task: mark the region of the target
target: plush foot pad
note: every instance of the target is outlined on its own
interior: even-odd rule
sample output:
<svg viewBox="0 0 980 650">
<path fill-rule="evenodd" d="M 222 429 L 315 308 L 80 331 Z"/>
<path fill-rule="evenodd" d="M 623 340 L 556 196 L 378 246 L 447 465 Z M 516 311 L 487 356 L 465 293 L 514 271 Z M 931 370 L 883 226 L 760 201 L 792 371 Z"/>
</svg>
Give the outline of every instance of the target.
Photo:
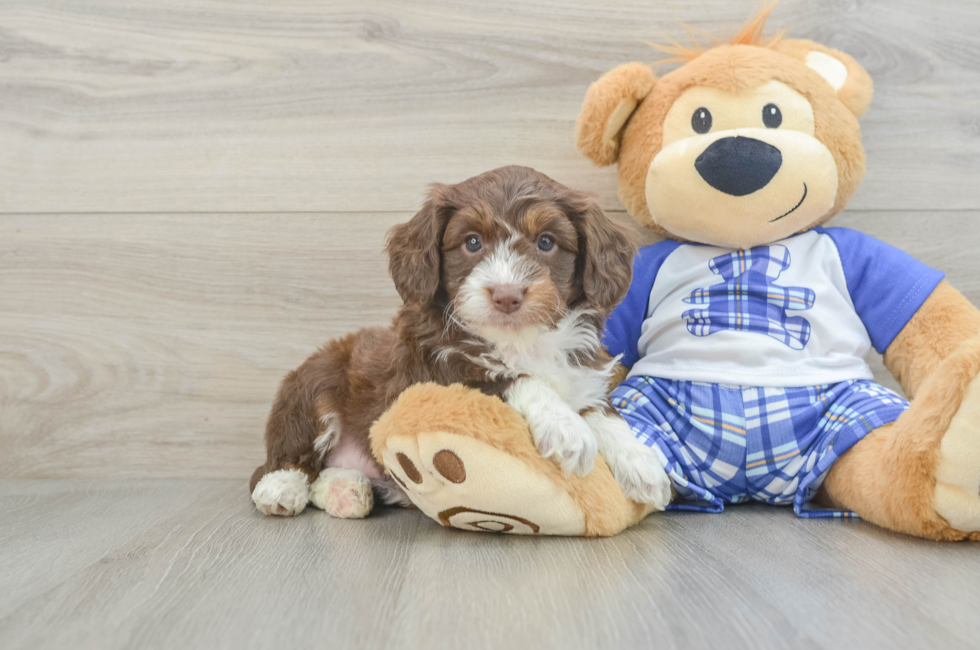
<svg viewBox="0 0 980 650">
<path fill-rule="evenodd" d="M 256 486 L 252 494 L 252 498 L 258 510 L 265 515 L 284 516 L 291 516 L 301 513 L 305 508 L 309 499 L 309 487 L 307 477 L 302 471 L 294 469 L 275 471 L 265 474 Z"/>
<path fill-rule="evenodd" d="M 976 378 L 970 385 L 957 413 L 953 418 L 940 446 L 940 455 L 934 499 L 936 510 L 953 528 L 965 532 L 980 531 L 980 378 Z M 978 535 L 970 535 L 971 539 L 977 539 Z"/>
<path fill-rule="evenodd" d="M 315 506 L 338 518 L 363 518 L 369 515 L 374 504 L 371 482 L 363 473 L 353 470 L 334 468 L 328 468 L 323 470 L 312 486 L 310 492 L 310 499 Z"/>
<path fill-rule="evenodd" d="M 569 494 L 561 490 L 546 476 L 533 470 L 517 458 L 472 438 L 444 432 L 432 432 L 416 437 L 397 436 L 388 439 L 384 457 L 385 465 L 413 502 L 426 514 L 443 525 L 469 530 L 523 534 L 581 535 L 585 529 L 584 516 Z"/>
</svg>

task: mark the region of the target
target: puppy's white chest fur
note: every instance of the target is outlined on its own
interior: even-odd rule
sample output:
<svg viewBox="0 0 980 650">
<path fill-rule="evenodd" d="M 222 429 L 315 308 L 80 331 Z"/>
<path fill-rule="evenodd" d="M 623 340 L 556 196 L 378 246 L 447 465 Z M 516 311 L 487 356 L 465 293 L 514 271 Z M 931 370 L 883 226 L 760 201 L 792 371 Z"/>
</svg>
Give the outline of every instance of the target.
<svg viewBox="0 0 980 650">
<path fill-rule="evenodd" d="M 587 356 L 595 352 L 600 346 L 598 332 L 588 324 L 580 319 L 581 312 L 572 312 L 552 329 L 539 329 L 496 342 L 492 361 L 507 369 L 500 374 L 513 376 L 528 375 L 546 382 L 559 394 L 564 402 L 577 411 L 599 406 L 605 402 L 609 388 L 609 382 L 615 363 L 614 361 L 598 369 L 583 366 L 576 362 L 577 355 Z"/>
</svg>

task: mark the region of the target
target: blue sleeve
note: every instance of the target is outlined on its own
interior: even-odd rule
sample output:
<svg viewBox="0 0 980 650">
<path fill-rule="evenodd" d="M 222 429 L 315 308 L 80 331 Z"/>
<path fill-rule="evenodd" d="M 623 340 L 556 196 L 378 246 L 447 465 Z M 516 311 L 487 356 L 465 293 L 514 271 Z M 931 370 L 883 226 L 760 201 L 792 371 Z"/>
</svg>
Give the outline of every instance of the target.
<svg viewBox="0 0 980 650">
<path fill-rule="evenodd" d="M 646 318 L 649 299 L 654 282 L 664 261 L 680 244 L 676 241 L 667 240 L 640 249 L 634 259 L 632 281 L 626 296 L 617 308 L 612 312 L 607 320 L 602 339 L 609 353 L 614 356 L 623 355 L 620 362 L 630 368 L 639 360 L 638 345 L 642 324 Z"/>
<path fill-rule="evenodd" d="M 868 235 L 845 228 L 817 228 L 816 230 L 830 237 L 838 249 L 849 294 L 859 317 L 865 325 L 875 350 L 882 354 L 946 275 L 942 272 L 928 266 L 904 252 Z"/>
</svg>

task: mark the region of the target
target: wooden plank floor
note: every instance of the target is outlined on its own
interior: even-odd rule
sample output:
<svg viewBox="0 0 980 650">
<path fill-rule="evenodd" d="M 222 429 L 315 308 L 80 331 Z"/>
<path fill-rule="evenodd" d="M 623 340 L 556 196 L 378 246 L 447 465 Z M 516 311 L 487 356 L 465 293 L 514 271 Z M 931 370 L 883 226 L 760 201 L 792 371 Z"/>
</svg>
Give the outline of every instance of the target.
<svg viewBox="0 0 980 650">
<path fill-rule="evenodd" d="M 275 647 L 374 648 L 584 648 L 831 648 L 976 648 L 980 634 L 980 555 L 973 545 L 939 545 L 885 532 L 862 522 L 797 519 L 791 510 L 739 505 L 722 515 L 679 513 L 653 517 L 612 540 L 528 539 L 442 529 L 416 511 L 386 510 L 365 521 L 339 521 L 313 509 L 292 520 L 262 518 L 250 504 L 243 481 L 118 480 L 114 481 L 0 481 L 0 577 L 0 646 L 6 650 L 34 648 L 270 648 Z"/>
</svg>

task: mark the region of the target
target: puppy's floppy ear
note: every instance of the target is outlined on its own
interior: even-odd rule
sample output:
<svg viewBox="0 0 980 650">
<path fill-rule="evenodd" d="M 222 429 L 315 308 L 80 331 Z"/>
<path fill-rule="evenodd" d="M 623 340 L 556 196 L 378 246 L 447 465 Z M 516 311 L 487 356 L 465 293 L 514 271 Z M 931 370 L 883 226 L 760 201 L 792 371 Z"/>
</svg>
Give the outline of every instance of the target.
<svg viewBox="0 0 980 650">
<path fill-rule="evenodd" d="M 398 292 L 405 303 L 426 303 L 434 297 L 439 285 L 441 261 L 441 244 L 445 226 L 448 221 L 448 208 L 441 199 L 447 186 L 433 185 L 425 202 L 419 212 L 408 222 L 394 226 L 387 235 L 386 250 L 389 257 L 389 271 Z"/>
<path fill-rule="evenodd" d="M 632 262 L 637 249 L 635 233 L 627 226 L 614 221 L 607 216 L 593 197 L 586 194 L 576 194 L 569 205 L 571 219 L 579 234 L 579 256 L 584 292 L 587 300 L 599 313 L 608 314 L 620 303 L 627 293 L 632 277 Z"/>
<path fill-rule="evenodd" d="M 861 117 L 869 107 L 873 93 L 873 83 L 867 71 L 850 56 L 843 52 L 830 48 L 809 40 L 799 39 L 784 39 L 772 46 L 775 50 L 799 60 L 826 80 L 834 90 L 842 103 L 857 117 Z"/>
<path fill-rule="evenodd" d="M 650 67 L 641 63 L 634 62 L 617 67 L 592 84 L 588 90 L 576 124 L 576 141 L 578 150 L 597 165 L 606 166 L 615 162 L 618 157 L 622 130 L 639 103 L 649 94 L 655 83 L 655 77 Z"/>
</svg>

